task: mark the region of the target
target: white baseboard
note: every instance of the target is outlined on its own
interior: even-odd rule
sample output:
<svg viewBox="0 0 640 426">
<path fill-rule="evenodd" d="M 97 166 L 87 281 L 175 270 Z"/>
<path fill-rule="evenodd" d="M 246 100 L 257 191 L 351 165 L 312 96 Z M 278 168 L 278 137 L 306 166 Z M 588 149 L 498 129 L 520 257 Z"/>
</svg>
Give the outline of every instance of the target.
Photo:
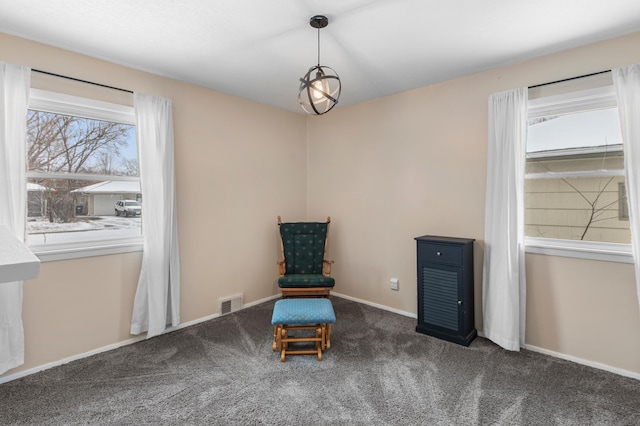
<svg viewBox="0 0 640 426">
<path fill-rule="evenodd" d="M 331 295 L 342 298 L 359 303 L 363 304 L 394 313 L 408 317 L 417 319 L 417 315 L 413 313 L 405 311 L 395 309 L 387 306 L 356 298 L 339 293 L 331 292 Z"/>
<path fill-rule="evenodd" d="M 163 334 L 181 329 L 204 322 L 222 316 L 218 313 L 211 315 L 177 325 L 178 326 L 168 328 Z M 250 307 L 261 304 L 268 301 L 276 299 L 281 297 L 279 293 L 278 295 L 271 296 L 252 302 L 245 304 L 243 304 L 241 309 L 249 308 Z"/>
<path fill-rule="evenodd" d="M 569 361 L 579 364 L 609 372 L 634 379 L 640 380 L 640 373 L 630 371 L 587 360 L 577 357 L 557 352 L 532 345 L 525 344 L 522 348 L 534 352 Z M 485 338 L 484 332 L 478 331 L 478 336 Z"/>
<path fill-rule="evenodd" d="M 566 360 L 590 367 L 606 371 L 623 376 L 635 379 L 640 380 L 640 373 L 633 372 L 592 361 L 557 352 L 531 345 L 525 344 L 524 349 L 562 359 Z"/>
<path fill-rule="evenodd" d="M 86 352 L 69 357 L 15 373 L 0 377 L 0 384 L 6 383 L 30 375 L 77 360 L 108 351 L 139 342 L 145 339 L 145 336 L 139 336 L 129 339 L 105 346 Z"/>
<path fill-rule="evenodd" d="M 633 372 L 604 364 L 587 360 L 577 357 L 557 352 L 531 345 L 525 344 L 524 349 L 562 359 L 609 372 L 634 379 L 640 380 L 640 373 Z M 384 310 L 392 312 L 412 318 L 417 318 L 417 315 L 412 313 L 395 309 L 382 305 L 374 303 L 342 294 L 331 292 L 332 295 L 356 302 L 375 307 Z M 482 331 L 478 331 L 478 336 L 485 338 L 486 337 Z"/>
<path fill-rule="evenodd" d="M 77 360 L 139 342 L 147 338 L 144 336 L 139 336 L 69 357 L 12 374 L 0 378 L 0 384 L 6 383 L 23 377 Z M 635 379 L 640 380 L 640 373 L 630 371 L 568 355 L 531 345 L 525 345 L 524 349 L 577 363 L 623 376 Z M 360 303 L 408 317 L 413 318 L 417 318 L 416 314 L 410 312 L 399 310 L 375 303 L 338 293 L 332 292 L 331 295 Z M 214 314 L 208 316 L 180 324 L 177 326 L 168 328 L 164 334 L 191 326 L 216 318 L 221 314 Z M 243 305 L 242 309 L 248 308 L 269 301 L 280 298 L 280 293 L 272 296 L 249 303 Z M 478 336 L 485 337 L 481 331 L 478 331 Z"/>
<path fill-rule="evenodd" d="M 139 342 L 146 339 L 146 335 L 141 335 L 122 341 L 101 347 L 96 349 L 42 365 L 15 373 L 0 377 L 0 384 L 6 383 L 30 375 L 77 360 Z M 163 334 L 169 333 L 181 329 L 191 326 L 219 317 L 219 313 L 211 315 L 177 325 L 177 326 L 167 328 Z M 249 303 L 243 305 L 242 309 L 248 308 L 280 297 L 279 294 Z"/>
</svg>

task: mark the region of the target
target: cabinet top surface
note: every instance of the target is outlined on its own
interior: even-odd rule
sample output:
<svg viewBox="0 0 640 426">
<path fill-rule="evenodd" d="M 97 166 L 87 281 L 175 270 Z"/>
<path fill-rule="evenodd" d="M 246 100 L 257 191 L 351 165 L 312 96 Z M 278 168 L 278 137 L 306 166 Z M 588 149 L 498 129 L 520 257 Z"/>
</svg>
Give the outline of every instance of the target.
<svg viewBox="0 0 640 426">
<path fill-rule="evenodd" d="M 475 239 L 466 238 L 450 237 L 439 236 L 427 235 L 416 237 L 415 238 L 416 241 L 430 241 L 434 242 L 455 243 L 460 244 L 465 243 L 469 243 L 475 241 Z"/>
</svg>

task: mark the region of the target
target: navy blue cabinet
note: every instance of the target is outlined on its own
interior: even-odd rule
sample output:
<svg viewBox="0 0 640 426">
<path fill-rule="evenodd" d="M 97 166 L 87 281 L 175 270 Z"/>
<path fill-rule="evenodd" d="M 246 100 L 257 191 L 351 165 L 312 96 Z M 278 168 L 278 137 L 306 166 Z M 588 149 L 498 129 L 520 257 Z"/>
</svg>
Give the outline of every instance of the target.
<svg viewBox="0 0 640 426">
<path fill-rule="evenodd" d="M 478 335 L 474 325 L 474 302 L 473 239 L 433 236 L 426 235 L 415 238 L 417 242 L 418 317 L 416 331 L 466 346 Z"/>
</svg>

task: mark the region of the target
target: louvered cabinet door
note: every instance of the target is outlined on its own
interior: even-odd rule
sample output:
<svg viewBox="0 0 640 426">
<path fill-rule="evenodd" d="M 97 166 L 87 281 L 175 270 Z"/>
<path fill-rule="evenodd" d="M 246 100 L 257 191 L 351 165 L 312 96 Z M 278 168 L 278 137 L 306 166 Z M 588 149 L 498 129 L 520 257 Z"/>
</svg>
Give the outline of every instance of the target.
<svg viewBox="0 0 640 426">
<path fill-rule="evenodd" d="M 474 239 L 430 236 L 416 237 L 417 245 L 418 323 L 416 331 L 467 346 L 471 343 L 477 334 L 474 323 L 473 244 Z"/>
</svg>

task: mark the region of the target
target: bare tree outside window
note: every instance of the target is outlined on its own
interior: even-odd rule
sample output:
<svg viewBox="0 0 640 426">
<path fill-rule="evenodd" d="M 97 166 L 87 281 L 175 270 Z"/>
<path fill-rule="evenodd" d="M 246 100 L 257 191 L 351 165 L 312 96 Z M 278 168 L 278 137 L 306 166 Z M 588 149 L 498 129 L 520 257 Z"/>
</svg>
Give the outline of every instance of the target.
<svg viewBox="0 0 640 426">
<path fill-rule="evenodd" d="M 122 157 L 122 150 L 127 147 L 134 130 L 133 126 L 122 124 L 38 111 L 30 110 L 27 119 L 27 158 L 29 170 L 36 171 L 78 173 L 119 174 L 127 159 Z"/>
<path fill-rule="evenodd" d="M 130 176 L 139 176 L 139 164 L 137 160 L 135 159 L 126 159 L 122 161 L 121 166 L 121 171 L 123 175 Z"/>
</svg>

